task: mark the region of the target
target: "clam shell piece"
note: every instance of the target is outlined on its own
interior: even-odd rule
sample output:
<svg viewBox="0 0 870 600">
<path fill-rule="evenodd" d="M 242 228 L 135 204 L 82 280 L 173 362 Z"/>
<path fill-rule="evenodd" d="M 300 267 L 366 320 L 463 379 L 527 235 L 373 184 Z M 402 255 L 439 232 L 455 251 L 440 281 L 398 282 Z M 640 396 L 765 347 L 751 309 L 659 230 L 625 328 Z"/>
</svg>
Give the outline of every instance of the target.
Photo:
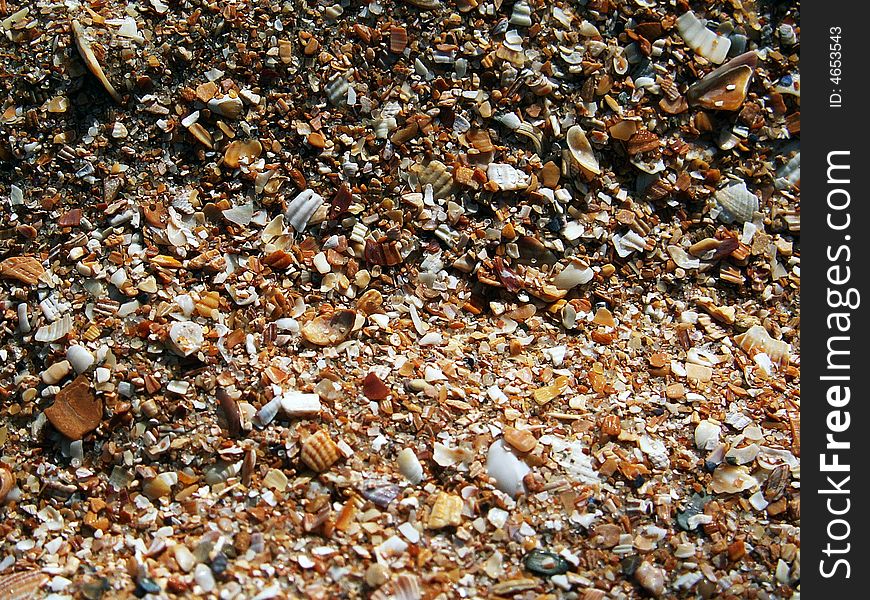
<svg viewBox="0 0 870 600">
<path fill-rule="evenodd" d="M 40 276 L 46 272 L 39 260 L 34 257 L 24 256 L 6 258 L 0 264 L 0 277 L 15 279 L 23 283 L 30 285 L 35 285 Z"/>
<path fill-rule="evenodd" d="M 308 223 L 316 211 L 324 202 L 323 198 L 312 190 L 306 189 L 299 193 L 289 204 L 285 212 L 285 216 L 292 227 L 297 231 L 302 231 L 307 227 Z"/>
<path fill-rule="evenodd" d="M 740 348 L 750 355 L 762 352 L 768 355 L 773 362 L 780 364 L 788 363 L 790 356 L 790 347 L 788 343 L 783 341 L 772 338 L 764 327 L 760 325 L 755 325 L 742 334 L 735 336 L 734 340 Z"/>
<path fill-rule="evenodd" d="M 752 220 L 754 213 L 759 210 L 759 202 L 758 197 L 747 189 L 745 182 L 739 180 L 739 182 L 731 184 L 717 191 L 714 196 L 719 205 L 725 210 L 718 216 L 723 222 L 730 223 L 735 221 L 742 223 Z"/>
<path fill-rule="evenodd" d="M 224 155 L 224 163 L 231 168 L 237 168 L 241 164 L 251 164 L 255 159 L 259 157 L 263 149 L 261 143 L 257 140 L 237 140 L 230 143 L 225 150 Z"/>
<path fill-rule="evenodd" d="M 106 90 L 117 103 L 122 103 L 122 99 L 119 93 L 115 89 L 105 74 L 94 53 L 87 38 L 83 26 L 76 20 L 72 20 L 72 26 L 73 36 L 77 48 L 81 56 L 89 70 L 102 84 Z"/>
<path fill-rule="evenodd" d="M 447 166 L 443 163 L 436 160 L 432 160 L 424 167 L 418 169 L 417 175 L 419 182 L 421 188 L 425 189 L 426 185 L 431 185 L 433 194 L 436 199 L 446 198 L 454 193 L 455 190 L 453 177 Z"/>
<path fill-rule="evenodd" d="M 757 60 L 756 52 L 749 52 L 735 58 L 727 63 L 712 71 L 687 89 L 687 97 L 689 105 L 714 110 L 735 111 L 741 106 L 747 95 L 749 87 Z"/>
<path fill-rule="evenodd" d="M 347 102 L 349 83 L 343 76 L 337 76 L 327 84 L 325 90 L 330 103 L 337 107 L 347 106 Z"/>
<path fill-rule="evenodd" d="M 307 438 L 303 443 L 301 451 L 301 459 L 304 464 L 314 471 L 321 473 L 330 468 L 340 457 L 340 452 L 338 446 L 333 442 L 328 433 L 324 430 L 319 430 Z"/>
<path fill-rule="evenodd" d="M 225 96 L 219 99 L 215 97 L 208 101 L 207 106 L 212 112 L 231 119 L 237 119 L 242 115 L 243 105 L 241 98 Z"/>
<path fill-rule="evenodd" d="M 4 600 L 23 600 L 40 596 L 40 589 L 50 578 L 48 574 L 38 571 L 32 570 L 30 571 L 22 571 L 0 576 L 0 597 Z"/>
<path fill-rule="evenodd" d="M 598 161 L 595 156 L 591 145 L 583 129 L 578 125 L 574 125 L 567 131 L 566 140 L 572 158 L 576 164 L 592 174 L 597 175 L 601 173 Z"/>
<path fill-rule="evenodd" d="M 356 313 L 352 310 L 340 310 L 328 315 L 321 315 L 304 324 L 301 329 L 302 336 L 307 341 L 318 346 L 333 346 L 345 340 L 350 333 L 355 323 Z"/>
<path fill-rule="evenodd" d="M 698 54 L 716 64 L 720 64 L 725 60 L 731 45 L 730 38 L 720 36 L 705 27 L 704 23 L 699 20 L 692 11 L 687 11 L 676 20 L 677 29 L 687 45 Z"/>
</svg>

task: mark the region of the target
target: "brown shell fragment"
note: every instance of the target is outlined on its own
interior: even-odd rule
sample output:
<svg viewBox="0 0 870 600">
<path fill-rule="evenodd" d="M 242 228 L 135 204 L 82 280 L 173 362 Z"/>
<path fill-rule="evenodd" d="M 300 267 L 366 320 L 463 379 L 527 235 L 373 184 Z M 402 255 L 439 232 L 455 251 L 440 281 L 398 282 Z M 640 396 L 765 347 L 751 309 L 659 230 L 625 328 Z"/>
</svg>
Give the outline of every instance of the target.
<svg viewBox="0 0 870 600">
<path fill-rule="evenodd" d="M 41 276 L 45 273 L 45 269 L 35 257 L 25 256 L 11 257 L 0 262 L 0 277 L 15 279 L 29 285 L 35 285 Z"/>
<path fill-rule="evenodd" d="M 239 407 L 237 402 L 232 397 L 226 389 L 219 387 L 216 391 L 216 396 L 219 402 L 221 408 L 226 418 L 228 431 L 231 437 L 238 437 L 241 432 L 241 424 Z"/>
<path fill-rule="evenodd" d="M 305 465 L 314 471 L 319 472 L 324 472 L 338 460 L 341 455 L 338 447 L 325 430 L 319 430 L 304 440 L 301 451 L 301 459 Z"/>
<path fill-rule="evenodd" d="M 55 428 L 66 437 L 72 440 L 79 440 L 99 426 L 103 413 L 103 401 L 92 394 L 88 377 L 81 375 L 57 393 L 54 404 L 45 410 L 45 414 Z"/>
<path fill-rule="evenodd" d="M 348 309 L 339 311 L 326 315 L 321 315 L 304 324 L 301 329 L 302 335 L 306 341 L 318 346 L 330 346 L 335 345 L 345 340 L 352 330 L 356 317 L 356 312 Z"/>
<path fill-rule="evenodd" d="M 370 400 L 382 400 L 388 397 L 390 393 L 390 389 L 386 386 L 374 372 L 370 372 L 364 379 L 362 383 L 363 389 L 363 394 Z"/>
<path fill-rule="evenodd" d="M 108 79 L 87 38 L 83 27 L 77 20 L 73 20 L 71 25 L 76 46 L 85 64 L 89 70 L 101 83 L 113 99 L 118 103 L 122 103 L 122 97 L 115 89 Z"/>
<path fill-rule="evenodd" d="M 741 106 L 747 95 L 749 87 L 757 60 L 756 52 L 749 52 L 737 57 L 711 72 L 699 81 L 688 88 L 687 95 L 689 105 L 714 110 L 735 111 Z"/>
<path fill-rule="evenodd" d="M 394 53 L 399 54 L 403 52 L 407 46 L 408 42 L 408 38 L 406 30 L 404 27 L 393 26 L 390 30 L 390 51 Z"/>
<path fill-rule="evenodd" d="M 40 571 L 30 570 L 32 571 L 22 571 L 5 575 L 0 577 L 0 600 L 26 600 L 38 597 L 41 588 L 49 579 L 49 575 Z"/>
<path fill-rule="evenodd" d="M 5 466 L 0 466 L 0 503 L 2 503 L 15 486 L 15 477 L 11 470 Z"/>
<path fill-rule="evenodd" d="M 380 242 L 367 238 L 364 253 L 366 262 L 376 265 L 387 266 L 394 266 L 400 264 L 403 260 L 395 241 L 388 241 Z"/>
</svg>

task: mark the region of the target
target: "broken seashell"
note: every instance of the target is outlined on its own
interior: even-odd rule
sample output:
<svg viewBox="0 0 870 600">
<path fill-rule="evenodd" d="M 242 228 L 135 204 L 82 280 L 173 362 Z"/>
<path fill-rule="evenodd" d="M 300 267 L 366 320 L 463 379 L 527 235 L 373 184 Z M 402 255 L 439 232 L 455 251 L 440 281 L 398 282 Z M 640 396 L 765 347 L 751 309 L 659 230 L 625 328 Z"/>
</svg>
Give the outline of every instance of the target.
<svg viewBox="0 0 870 600">
<path fill-rule="evenodd" d="M 310 189 L 306 189 L 299 193 L 289 204 L 284 214 L 290 224 L 296 231 L 300 232 L 305 229 L 314 214 L 324 201 L 321 196 Z"/>
<path fill-rule="evenodd" d="M 759 202 L 758 197 L 747 189 L 745 182 L 741 180 L 722 188 L 715 193 L 714 197 L 723 210 L 719 215 L 720 220 L 726 223 L 730 223 L 736 221 L 741 224 L 752 220 L 754 213 L 759 210 Z"/>
<path fill-rule="evenodd" d="M 613 234 L 613 245 L 618 255 L 622 258 L 629 256 L 633 252 L 646 250 L 646 240 L 634 231 L 628 231 L 625 235 Z"/>
<path fill-rule="evenodd" d="M 170 329 L 169 337 L 177 349 L 185 356 L 192 354 L 200 349 L 204 340 L 204 334 L 202 326 L 191 321 L 174 322 Z"/>
<path fill-rule="evenodd" d="M 540 156 L 544 155 L 543 144 L 543 131 L 539 128 L 527 122 L 522 122 L 514 131 L 516 135 L 521 135 L 531 141 L 535 149 L 536 154 Z"/>
<path fill-rule="evenodd" d="M 489 447 L 486 466 L 488 475 L 494 479 L 496 488 L 513 498 L 525 490 L 523 479 L 530 471 L 529 467 L 514 454 L 502 440 L 497 440 Z"/>
<path fill-rule="evenodd" d="M 756 52 L 747 52 L 712 71 L 699 81 L 690 86 L 687 92 L 687 99 L 690 106 L 698 106 L 705 109 L 735 111 L 742 105 L 746 97 L 757 60 Z"/>
<path fill-rule="evenodd" d="M 100 81 L 105 89 L 118 104 L 122 103 L 122 98 L 108 79 L 102 67 L 96 57 L 87 38 L 83 27 L 77 20 L 73 20 L 71 25 L 76 46 L 89 71 Z"/>
<path fill-rule="evenodd" d="M 751 489 L 758 486 L 758 481 L 750 474 L 749 469 L 745 466 L 734 466 L 723 464 L 718 467 L 713 474 L 711 488 L 714 493 L 736 493 Z"/>
<path fill-rule="evenodd" d="M 554 277 L 553 284 L 558 288 L 564 290 L 568 290 L 572 289 L 578 285 L 582 285 L 587 283 L 593 279 L 595 272 L 583 261 L 578 259 L 574 259 Z"/>
<path fill-rule="evenodd" d="M 432 189 L 432 193 L 435 199 L 442 199 L 451 196 L 455 190 L 455 186 L 452 174 L 444 163 L 437 160 L 430 160 L 425 167 L 417 165 L 415 168 L 421 191 L 425 190 L 427 185 L 431 185 Z"/>
<path fill-rule="evenodd" d="M 331 314 L 318 316 L 304 324 L 301 329 L 302 336 L 307 341 L 318 346 L 331 346 L 336 345 L 348 337 L 355 323 L 356 313 L 352 310 L 347 309 L 337 311 Z"/>
<path fill-rule="evenodd" d="M 423 468 L 412 448 L 405 448 L 398 453 L 397 458 L 399 469 L 403 476 L 414 485 L 419 484 L 423 478 Z"/>
<path fill-rule="evenodd" d="M 70 314 L 66 313 L 59 319 L 49 324 L 41 326 L 37 331 L 34 337 L 35 340 L 41 342 L 54 342 L 66 336 L 72 330 L 72 318 Z"/>
<path fill-rule="evenodd" d="M 46 271 L 38 259 L 30 256 L 18 256 L 8 258 L 0 262 L 0 276 L 17 280 L 28 285 L 35 285 L 39 279 Z"/>
<path fill-rule="evenodd" d="M 221 211 L 225 219 L 240 226 L 247 226 L 251 221 L 254 213 L 253 204 L 250 202 L 241 206 L 235 206 L 229 209 Z"/>
<path fill-rule="evenodd" d="M 241 99 L 237 97 L 225 96 L 221 98 L 213 98 L 207 102 L 207 106 L 212 112 L 230 119 L 236 120 L 240 118 L 243 110 L 243 103 Z"/>
<path fill-rule="evenodd" d="M 11 600 L 23 600 L 29 598 L 34 598 L 41 595 L 40 590 L 50 579 L 49 575 L 40 571 L 34 570 L 21 571 L 0 576 L 0 598 Z"/>
<path fill-rule="evenodd" d="M 500 190 L 505 191 L 525 189 L 530 184 L 530 179 L 528 175 L 508 164 L 504 163 L 490 163 L 487 168 L 487 176 L 489 180 L 497 185 Z"/>
<path fill-rule="evenodd" d="M 661 596 L 665 590 L 664 570 L 659 567 L 655 567 L 645 560 L 636 569 L 634 573 L 635 580 L 650 594 L 655 597 Z"/>
<path fill-rule="evenodd" d="M 440 529 L 449 526 L 459 526 L 461 522 L 463 503 L 462 497 L 441 491 L 436 498 L 426 525 L 430 529 Z"/>
<path fill-rule="evenodd" d="M 695 445 L 700 450 L 710 450 L 717 444 L 721 430 L 721 426 L 709 420 L 704 419 L 696 427 L 694 434 Z"/>
<path fill-rule="evenodd" d="M 238 168 L 240 164 L 250 165 L 261 154 L 263 149 L 261 143 L 257 140 L 237 140 L 230 143 L 226 148 L 224 152 L 224 163 L 231 168 Z"/>
<path fill-rule="evenodd" d="M 677 266 L 687 270 L 696 269 L 700 267 L 700 260 L 692 256 L 682 247 L 674 245 L 668 245 L 667 250 L 668 254 Z"/>
<path fill-rule="evenodd" d="M 15 477 L 11 470 L 4 465 L 0 465 L 0 504 L 2 504 L 15 486 Z"/>
<path fill-rule="evenodd" d="M 320 397 L 316 394 L 297 392 L 299 391 L 286 391 L 279 397 L 281 408 L 288 417 L 293 418 L 306 417 L 318 414 L 322 408 Z"/>
<path fill-rule="evenodd" d="M 780 364 L 788 364 L 790 357 L 790 347 L 788 343 L 783 341 L 772 338 L 765 328 L 760 325 L 755 325 L 742 334 L 735 336 L 734 340 L 742 350 L 751 356 L 755 353 L 765 353 L 774 362 Z"/>
<path fill-rule="evenodd" d="M 321 473 L 325 471 L 340 458 L 340 452 L 338 447 L 326 431 L 321 429 L 310 436 L 303 442 L 300 457 L 304 464 L 314 471 Z"/>
<path fill-rule="evenodd" d="M 348 81 L 343 75 L 338 75 L 328 83 L 325 90 L 330 103 L 337 107 L 342 107 L 347 105 L 348 93 L 350 86 Z"/>
<path fill-rule="evenodd" d="M 575 125 L 568 129 L 566 136 L 566 140 L 570 153 L 570 155 L 574 162 L 588 172 L 597 175 L 601 173 L 598 161 L 595 156 L 591 145 L 583 129 L 579 125 Z"/>
<path fill-rule="evenodd" d="M 80 375 L 72 382 L 63 388 L 57 393 L 54 404 L 45 410 L 45 415 L 59 432 L 71 440 L 78 440 L 98 427 L 102 419 L 103 411 L 103 402 L 91 392 L 88 378 L 84 375 Z"/>
<path fill-rule="evenodd" d="M 720 36 L 706 28 L 705 24 L 696 17 L 692 11 L 687 11 L 676 20 L 677 29 L 687 45 L 698 54 L 716 64 L 720 64 L 725 60 L 731 45 L 731 38 Z"/>
</svg>

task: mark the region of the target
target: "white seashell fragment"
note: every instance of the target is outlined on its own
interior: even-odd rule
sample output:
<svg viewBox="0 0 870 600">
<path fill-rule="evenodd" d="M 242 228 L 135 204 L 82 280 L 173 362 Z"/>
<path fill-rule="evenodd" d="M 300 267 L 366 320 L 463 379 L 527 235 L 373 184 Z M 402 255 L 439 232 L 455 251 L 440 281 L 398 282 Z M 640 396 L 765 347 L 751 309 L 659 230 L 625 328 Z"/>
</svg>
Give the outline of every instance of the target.
<svg viewBox="0 0 870 600">
<path fill-rule="evenodd" d="M 746 446 L 730 449 L 725 455 L 725 460 L 730 464 L 744 465 L 753 461 L 757 456 L 760 449 L 758 445 L 753 443 Z"/>
<path fill-rule="evenodd" d="M 272 400 L 265 404 L 258 412 L 256 416 L 256 419 L 259 426 L 264 427 L 270 423 L 277 415 L 279 409 L 282 405 L 282 396 L 275 396 Z"/>
<path fill-rule="evenodd" d="M 317 394 L 303 393 L 296 391 L 285 391 L 280 398 L 281 407 L 287 416 L 291 418 L 295 418 L 315 415 L 321 411 L 322 407 L 320 399 Z"/>
<path fill-rule="evenodd" d="M 721 426 L 709 420 L 704 419 L 696 427 L 694 434 L 695 445 L 700 450 L 712 450 L 718 442 L 719 436 L 721 432 Z"/>
<path fill-rule="evenodd" d="M 488 179 L 498 185 L 499 189 L 505 191 L 525 189 L 530 184 L 530 179 L 528 175 L 508 164 L 504 163 L 490 163 L 487 168 L 487 175 Z"/>
<path fill-rule="evenodd" d="M 758 197 L 747 189 L 745 182 L 739 180 L 739 182 L 729 185 L 717 191 L 714 196 L 716 200 L 723 210 L 719 215 L 720 220 L 726 223 L 730 223 L 735 221 L 742 223 L 752 220 L 755 212 L 759 211 L 759 202 Z"/>
<path fill-rule="evenodd" d="M 285 216 L 292 227 L 297 231 L 303 231 L 306 227 L 311 218 L 324 201 L 322 197 L 309 188 L 299 193 L 289 204 L 285 212 Z"/>
<path fill-rule="evenodd" d="M 513 497 L 524 491 L 523 477 L 530 472 L 529 467 L 514 454 L 505 444 L 502 440 L 498 440 L 490 446 L 487 456 L 487 474 L 494 479 L 496 487 L 501 491 Z"/>
<path fill-rule="evenodd" d="M 405 478 L 410 482 L 415 485 L 419 484 L 423 478 L 423 468 L 412 448 L 405 448 L 398 453 L 397 460 L 400 471 Z"/>
<path fill-rule="evenodd" d="M 195 352 L 201 348 L 204 340 L 203 328 L 198 324 L 190 321 L 174 322 L 170 329 L 170 339 L 176 347 L 183 355 L 187 356 Z"/>
<path fill-rule="evenodd" d="M 70 332 L 72 328 L 72 319 L 68 312 L 60 319 L 39 328 L 36 333 L 34 339 L 40 342 L 52 342 L 62 338 Z"/>
<path fill-rule="evenodd" d="M 568 129 L 566 136 L 566 140 L 571 156 L 575 163 L 590 173 L 597 175 L 601 173 L 598 161 L 595 156 L 591 145 L 583 129 L 579 125 L 575 125 Z"/>
<path fill-rule="evenodd" d="M 617 253 L 622 259 L 637 251 L 645 251 L 646 247 L 646 240 L 634 231 L 629 231 L 624 235 L 614 234 L 612 240 Z"/>
<path fill-rule="evenodd" d="M 734 340 L 743 351 L 751 355 L 756 350 L 760 353 L 764 353 L 774 362 L 780 364 L 787 363 L 790 358 L 790 347 L 788 343 L 783 341 L 772 338 L 764 327 L 759 325 L 755 325 L 742 334 L 735 336 Z"/>
<path fill-rule="evenodd" d="M 699 259 L 690 255 L 684 248 L 674 245 L 667 245 L 667 253 L 678 267 L 688 270 L 699 268 L 701 263 Z"/>
<path fill-rule="evenodd" d="M 679 17 L 676 22 L 677 28 L 687 45 L 698 54 L 716 64 L 722 63 L 726 58 L 731 45 L 730 38 L 720 36 L 705 27 L 704 23 L 697 18 L 692 11 L 688 11 Z"/>
<path fill-rule="evenodd" d="M 241 226 L 246 226 L 251 222 L 253 215 L 253 203 L 248 203 L 241 206 L 235 206 L 229 209 L 222 211 L 223 216 L 229 221 Z"/>
<path fill-rule="evenodd" d="M 88 370 L 95 362 L 95 358 L 89 350 L 83 346 L 79 345 L 71 345 L 66 352 L 66 357 L 69 362 L 77 373 L 82 373 Z"/>
<path fill-rule="evenodd" d="M 587 283 L 593 279 L 595 273 L 583 260 L 575 259 L 570 262 L 565 268 L 554 277 L 553 284 L 559 289 L 564 290 L 568 290 L 572 289 L 578 285 L 582 285 Z"/>
<path fill-rule="evenodd" d="M 433 459 L 439 466 L 448 467 L 467 462 L 471 458 L 466 450 L 459 448 L 451 448 L 443 444 L 435 442 L 433 452 Z"/>
<path fill-rule="evenodd" d="M 231 119 L 238 119 L 241 115 L 243 108 L 242 100 L 238 97 L 234 98 L 227 96 L 220 98 L 214 98 L 208 101 L 207 106 L 212 112 Z"/>
<path fill-rule="evenodd" d="M 347 102 L 349 83 L 342 75 L 337 76 L 328 83 L 325 90 L 330 103 L 337 107 L 346 106 Z"/>
<path fill-rule="evenodd" d="M 744 466 L 732 466 L 723 464 L 718 467 L 713 474 L 711 485 L 711 490 L 715 493 L 736 493 L 751 489 L 758 486 L 758 482 L 750 473 L 748 468 Z"/>
</svg>

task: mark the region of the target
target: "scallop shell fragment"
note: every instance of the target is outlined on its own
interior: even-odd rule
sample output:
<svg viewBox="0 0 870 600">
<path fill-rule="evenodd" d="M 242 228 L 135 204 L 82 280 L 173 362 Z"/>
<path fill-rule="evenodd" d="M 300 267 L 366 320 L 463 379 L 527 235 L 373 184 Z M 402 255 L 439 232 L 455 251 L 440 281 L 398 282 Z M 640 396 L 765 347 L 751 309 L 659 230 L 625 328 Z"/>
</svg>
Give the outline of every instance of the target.
<svg viewBox="0 0 870 600">
<path fill-rule="evenodd" d="M 22 571 L 0 576 L 0 597 L 4 600 L 24 600 L 39 597 L 42 586 L 50 580 L 49 575 L 40 571 L 30 570 L 32 571 Z"/>
<path fill-rule="evenodd" d="M 337 461 L 340 457 L 340 451 L 338 447 L 325 430 L 319 430 L 310 436 L 303 442 L 300 457 L 304 464 L 314 471 L 321 473 L 325 471 Z"/>
<path fill-rule="evenodd" d="M 0 465 L 0 503 L 4 502 L 6 498 L 15 486 L 15 477 L 11 470 L 4 465 Z"/>
<path fill-rule="evenodd" d="M 321 315 L 304 324 L 301 329 L 302 336 L 307 341 L 318 346 L 330 346 L 335 345 L 345 340 L 351 332 L 355 322 L 356 314 L 354 310 L 342 310 L 326 315 Z"/>
<path fill-rule="evenodd" d="M 706 28 L 705 24 L 696 17 L 692 11 L 687 11 L 676 20 L 677 29 L 687 45 L 698 54 L 716 64 L 720 64 L 725 60 L 731 45 L 730 38 L 720 36 Z"/>
<path fill-rule="evenodd" d="M 578 125 L 574 125 L 567 131 L 566 140 L 570 153 L 570 155 L 574 162 L 588 172 L 597 175 L 601 173 L 598 161 L 595 156 L 591 145 L 583 129 Z"/>
<path fill-rule="evenodd" d="M 729 223 L 736 221 L 740 223 L 751 221 L 754 215 L 759 209 L 759 202 L 758 197 L 747 189 L 745 182 L 741 181 L 726 186 L 717 191 L 714 196 L 719 205 L 724 209 L 718 217 L 724 222 Z"/>
<path fill-rule="evenodd" d="M 23 283 L 30 285 L 35 285 L 39 279 L 46 271 L 38 259 L 28 256 L 9 257 L 0 263 L 0 277 L 15 279 Z"/>
<path fill-rule="evenodd" d="M 77 48 L 88 69 L 102 84 L 105 89 L 118 104 L 122 103 L 122 97 L 115 89 L 107 77 L 95 54 L 87 38 L 83 26 L 76 20 L 72 20 L 72 26 L 73 36 Z"/>
<path fill-rule="evenodd" d="M 442 199 L 451 196 L 455 190 L 455 186 L 452 174 L 445 164 L 437 160 L 430 160 L 425 167 L 416 167 L 417 177 L 421 188 L 424 189 L 428 185 L 432 185 L 432 193 L 436 199 Z"/>
<path fill-rule="evenodd" d="M 198 324 L 191 321 L 183 321 L 174 323 L 170 328 L 169 336 L 175 347 L 185 356 L 187 356 L 199 350 L 204 342 L 204 334 L 203 327 Z"/>
</svg>

